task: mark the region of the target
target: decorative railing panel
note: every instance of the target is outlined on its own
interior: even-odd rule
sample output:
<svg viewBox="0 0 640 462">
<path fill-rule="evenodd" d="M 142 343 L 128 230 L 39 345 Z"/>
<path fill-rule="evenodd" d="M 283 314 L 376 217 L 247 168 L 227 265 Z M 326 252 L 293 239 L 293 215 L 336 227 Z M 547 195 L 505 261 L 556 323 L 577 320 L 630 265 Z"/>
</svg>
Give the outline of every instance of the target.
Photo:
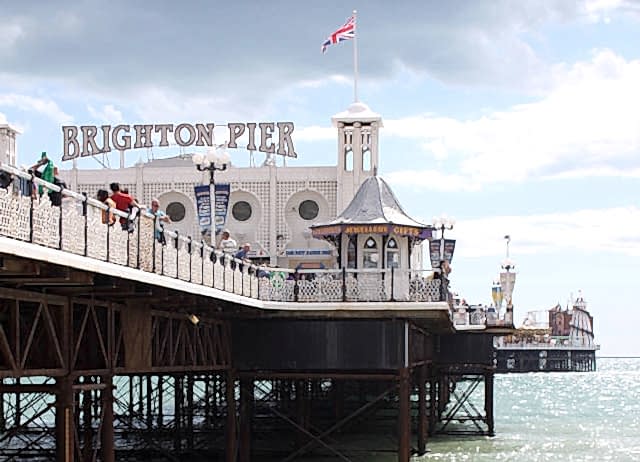
<svg viewBox="0 0 640 462">
<path fill-rule="evenodd" d="M 5 189 L 0 189 L 0 233 L 5 236 L 28 241 L 30 237 L 30 232 L 31 228 L 29 219 L 30 215 L 31 203 L 30 197 L 16 195 Z"/>
<path fill-rule="evenodd" d="M 214 288 L 247 297 L 280 302 L 386 302 L 390 301 L 423 302 L 449 301 L 447 286 L 439 279 L 433 279 L 435 273 L 392 269 L 374 270 L 295 270 L 257 266 L 225 255 L 201 241 L 197 241 L 160 228 L 154 216 L 143 211 L 135 210 L 130 214 L 107 207 L 99 201 L 43 181 L 25 172 L 6 165 L 0 165 L 0 169 L 10 174 L 13 179 L 24 178 L 18 189 L 16 181 L 6 189 L 0 188 L 0 235 L 29 242 L 96 259 Z M 48 191 L 62 192 L 62 205 L 53 205 L 49 198 Z M 42 195 L 35 186 L 25 194 L 24 183 L 43 187 Z"/>
</svg>

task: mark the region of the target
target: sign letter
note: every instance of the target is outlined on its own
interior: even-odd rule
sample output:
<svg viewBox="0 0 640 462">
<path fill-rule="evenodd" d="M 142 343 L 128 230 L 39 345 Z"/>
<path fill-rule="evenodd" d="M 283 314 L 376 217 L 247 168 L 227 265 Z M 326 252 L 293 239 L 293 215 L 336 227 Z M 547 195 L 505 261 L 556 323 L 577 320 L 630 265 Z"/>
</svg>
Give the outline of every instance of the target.
<svg viewBox="0 0 640 462">
<path fill-rule="evenodd" d="M 78 131 L 77 127 L 73 126 L 62 126 L 63 136 L 63 154 L 62 161 L 74 159 L 79 156 L 80 152 L 79 142 L 77 140 Z M 74 146 L 72 152 L 69 151 L 69 147 L 70 145 Z"/>
</svg>

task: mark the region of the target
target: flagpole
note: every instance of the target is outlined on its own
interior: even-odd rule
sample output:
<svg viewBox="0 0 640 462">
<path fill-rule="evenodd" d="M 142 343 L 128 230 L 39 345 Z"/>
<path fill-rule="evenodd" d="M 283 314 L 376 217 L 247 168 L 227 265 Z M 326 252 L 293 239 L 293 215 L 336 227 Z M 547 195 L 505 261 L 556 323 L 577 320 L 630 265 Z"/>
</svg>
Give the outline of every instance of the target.
<svg viewBox="0 0 640 462">
<path fill-rule="evenodd" d="M 357 21 L 356 17 L 357 11 L 353 10 L 354 29 L 353 50 L 354 72 L 354 102 L 358 102 L 358 89 L 357 85 L 358 79 L 358 59 L 357 38 L 358 34 L 357 25 Z"/>
</svg>

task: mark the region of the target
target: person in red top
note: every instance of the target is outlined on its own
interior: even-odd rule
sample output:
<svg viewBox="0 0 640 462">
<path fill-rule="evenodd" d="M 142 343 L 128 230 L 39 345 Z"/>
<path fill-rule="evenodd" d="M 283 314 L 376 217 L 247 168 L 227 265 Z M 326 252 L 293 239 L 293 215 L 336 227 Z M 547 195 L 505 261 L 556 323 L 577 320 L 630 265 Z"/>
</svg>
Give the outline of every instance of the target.
<svg viewBox="0 0 640 462">
<path fill-rule="evenodd" d="M 120 191 L 120 185 L 117 183 L 111 183 L 110 188 L 112 192 L 111 198 L 115 203 L 118 210 L 128 213 L 130 213 L 133 207 L 139 207 L 138 203 L 135 201 L 131 195 L 124 193 Z M 120 222 L 122 226 L 123 230 L 129 230 L 129 225 L 125 218 L 120 218 Z"/>
</svg>

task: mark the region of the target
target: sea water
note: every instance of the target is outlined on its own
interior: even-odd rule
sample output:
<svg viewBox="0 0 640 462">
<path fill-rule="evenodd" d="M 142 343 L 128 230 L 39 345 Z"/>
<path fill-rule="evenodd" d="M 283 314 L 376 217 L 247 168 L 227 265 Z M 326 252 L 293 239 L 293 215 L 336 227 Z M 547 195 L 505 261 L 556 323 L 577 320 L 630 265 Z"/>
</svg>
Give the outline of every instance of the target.
<svg viewBox="0 0 640 462">
<path fill-rule="evenodd" d="M 444 436 L 431 438 L 428 443 L 429 453 L 421 457 L 414 457 L 414 461 L 621 461 L 640 461 L 640 358 L 598 358 L 596 372 L 559 373 L 497 374 L 495 380 L 495 437 L 456 437 Z"/>
</svg>

